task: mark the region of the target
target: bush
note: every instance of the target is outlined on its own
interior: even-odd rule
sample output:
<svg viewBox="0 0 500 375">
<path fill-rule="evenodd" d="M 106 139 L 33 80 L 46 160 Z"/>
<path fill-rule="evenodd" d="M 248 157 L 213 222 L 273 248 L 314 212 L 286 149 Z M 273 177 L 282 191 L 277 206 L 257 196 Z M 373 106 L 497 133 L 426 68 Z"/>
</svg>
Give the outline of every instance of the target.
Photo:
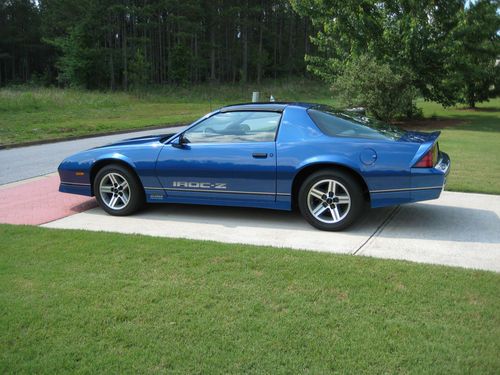
<svg viewBox="0 0 500 375">
<path fill-rule="evenodd" d="M 137 90 L 143 89 L 149 82 L 149 74 L 150 66 L 145 57 L 143 52 L 139 49 L 137 49 L 135 54 L 132 59 L 129 60 L 128 69 L 128 79 L 130 88 Z"/>
<path fill-rule="evenodd" d="M 367 56 L 362 56 L 349 62 L 346 66 L 342 74 L 337 77 L 333 84 L 332 89 L 336 97 L 342 105 L 349 107 L 364 107 L 373 115 L 380 120 L 389 121 L 404 118 L 410 118 L 418 116 L 420 113 L 416 106 L 415 101 L 419 92 L 412 84 L 408 74 L 395 73 L 388 64 L 382 64 Z"/>
</svg>

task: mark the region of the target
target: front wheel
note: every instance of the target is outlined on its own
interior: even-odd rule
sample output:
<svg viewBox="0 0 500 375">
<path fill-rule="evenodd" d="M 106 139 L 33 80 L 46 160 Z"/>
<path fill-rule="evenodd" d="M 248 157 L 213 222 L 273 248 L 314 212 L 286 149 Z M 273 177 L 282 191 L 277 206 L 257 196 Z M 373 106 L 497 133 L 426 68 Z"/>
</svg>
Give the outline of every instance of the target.
<svg viewBox="0 0 500 375">
<path fill-rule="evenodd" d="M 355 179 L 350 175 L 341 171 L 331 170 L 325 170 L 313 174 L 306 179 L 302 185 L 299 192 L 298 202 L 301 213 L 308 222 L 315 227 L 322 230 L 332 231 L 336 231 L 344 229 L 351 225 L 361 214 L 364 204 L 363 193 L 361 188 Z"/>
<path fill-rule="evenodd" d="M 141 208 L 144 203 L 144 196 L 142 188 L 136 176 L 127 169 L 119 165 L 108 165 L 99 170 L 94 181 L 94 190 L 96 199 L 101 207 L 109 214 L 117 216 L 124 216 L 129 215 Z"/>
</svg>

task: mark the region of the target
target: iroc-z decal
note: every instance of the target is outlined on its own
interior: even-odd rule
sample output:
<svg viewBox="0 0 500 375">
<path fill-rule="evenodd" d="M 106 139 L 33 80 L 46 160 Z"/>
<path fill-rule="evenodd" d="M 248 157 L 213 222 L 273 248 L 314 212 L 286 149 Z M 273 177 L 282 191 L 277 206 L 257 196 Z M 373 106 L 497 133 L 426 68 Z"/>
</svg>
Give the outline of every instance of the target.
<svg viewBox="0 0 500 375">
<path fill-rule="evenodd" d="M 184 188 L 197 189 L 195 188 L 202 189 L 214 189 L 223 190 L 227 189 L 227 184 L 225 183 L 220 183 L 198 182 L 176 181 L 173 182 L 173 187 Z"/>
</svg>

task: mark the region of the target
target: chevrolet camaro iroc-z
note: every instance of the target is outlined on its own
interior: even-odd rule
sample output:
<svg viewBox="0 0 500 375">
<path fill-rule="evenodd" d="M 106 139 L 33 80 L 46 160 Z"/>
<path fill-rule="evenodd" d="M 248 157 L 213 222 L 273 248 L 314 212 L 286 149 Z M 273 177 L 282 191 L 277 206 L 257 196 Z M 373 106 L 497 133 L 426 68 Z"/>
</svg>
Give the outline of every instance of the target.
<svg viewBox="0 0 500 375">
<path fill-rule="evenodd" d="M 60 192 L 95 196 L 101 207 L 111 215 L 130 215 L 146 203 L 173 203 L 252 207 L 283 210 L 291 210 L 296 206 L 309 223 L 322 230 L 340 230 L 352 224 L 362 213 L 365 207 L 380 207 L 439 198 L 450 169 L 450 158 L 440 150 L 437 142 L 440 132 L 427 133 L 402 130 L 367 117 L 361 113 L 336 110 L 328 106 L 304 103 L 249 103 L 224 107 L 206 115 L 178 133 L 134 138 L 84 151 L 68 157 L 59 166 Z"/>
</svg>

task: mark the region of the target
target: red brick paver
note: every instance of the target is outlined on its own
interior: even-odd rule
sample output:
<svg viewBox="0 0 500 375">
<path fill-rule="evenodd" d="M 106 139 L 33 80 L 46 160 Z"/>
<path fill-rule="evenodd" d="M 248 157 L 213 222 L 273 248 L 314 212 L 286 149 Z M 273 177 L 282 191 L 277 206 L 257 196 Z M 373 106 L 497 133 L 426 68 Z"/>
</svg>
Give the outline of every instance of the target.
<svg viewBox="0 0 500 375">
<path fill-rule="evenodd" d="M 0 187 L 0 223 L 39 225 L 81 212 L 85 211 L 96 206 L 96 202 L 94 198 L 70 194 L 60 193 L 58 190 L 59 178 L 56 174 L 22 183 L 16 184 L 5 187 Z"/>
</svg>

